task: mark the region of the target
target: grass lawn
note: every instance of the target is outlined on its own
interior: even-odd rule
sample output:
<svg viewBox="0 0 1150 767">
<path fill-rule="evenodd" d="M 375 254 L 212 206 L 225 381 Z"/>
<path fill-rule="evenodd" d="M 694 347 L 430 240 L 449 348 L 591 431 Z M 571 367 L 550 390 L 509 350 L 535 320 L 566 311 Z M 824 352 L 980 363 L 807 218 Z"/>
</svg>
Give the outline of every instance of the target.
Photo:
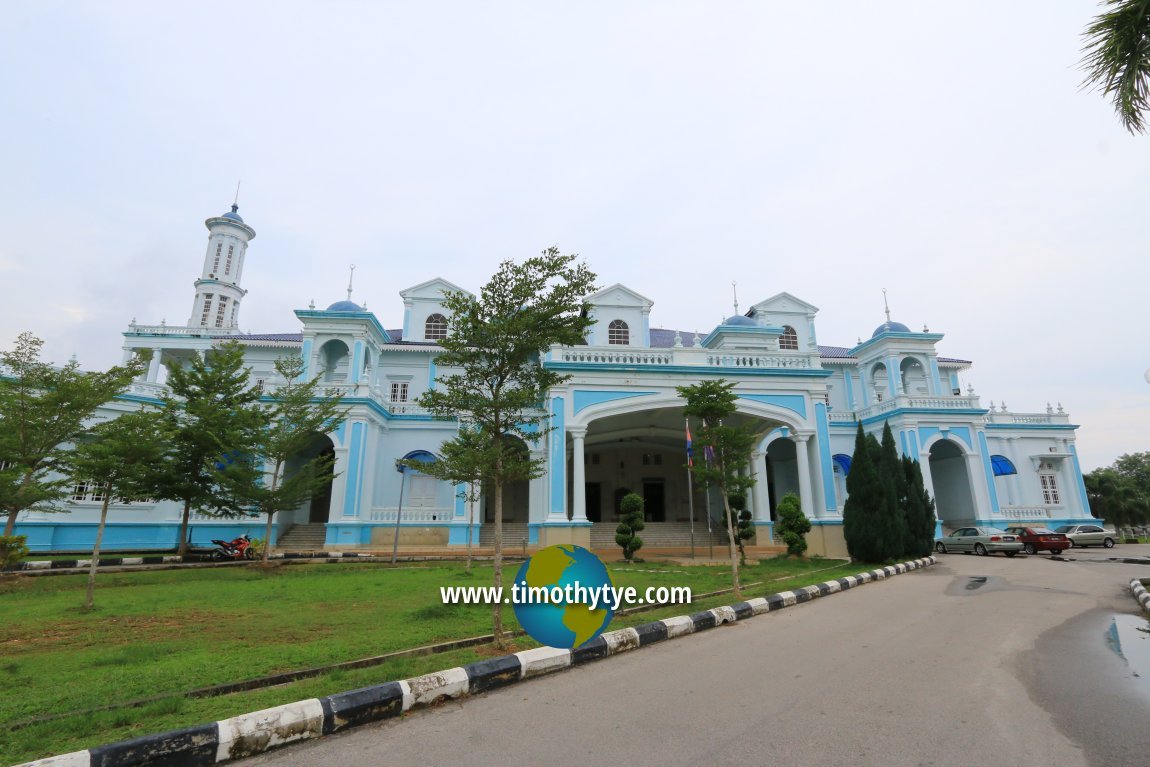
<svg viewBox="0 0 1150 767">
<path fill-rule="evenodd" d="M 491 566 L 476 565 L 469 574 L 456 562 L 423 565 L 326 564 L 103 574 L 98 577 L 95 612 L 81 611 L 86 576 L 0 577 L 0 682 L 7 694 L 0 698 L 0 764 L 5 765 L 156 732 L 207 722 L 262 708 L 465 664 L 493 654 L 489 645 L 394 661 L 366 669 L 340 671 L 276 687 L 210 698 L 188 699 L 182 694 L 196 688 L 357 659 L 438 642 L 490 633 L 490 606 L 442 605 L 439 586 L 490 584 Z M 747 598 L 862 572 L 868 567 L 832 560 L 797 561 L 772 558 L 742 570 L 742 582 L 770 581 L 745 591 Z M 654 562 L 634 565 L 608 564 L 616 586 L 691 586 L 696 595 L 729 587 L 729 566 L 686 566 Z M 615 618 L 612 629 L 733 602 L 730 595 Z M 87 710 L 155 696 L 167 696 L 146 706 L 91 713 Z M 38 717 L 62 714 L 59 720 L 11 727 Z M 505 627 L 517 629 L 511 606 L 504 607 Z M 512 650 L 536 646 L 530 638 L 520 638 Z M 519 563 L 506 567 L 504 579 L 509 584 Z"/>
</svg>

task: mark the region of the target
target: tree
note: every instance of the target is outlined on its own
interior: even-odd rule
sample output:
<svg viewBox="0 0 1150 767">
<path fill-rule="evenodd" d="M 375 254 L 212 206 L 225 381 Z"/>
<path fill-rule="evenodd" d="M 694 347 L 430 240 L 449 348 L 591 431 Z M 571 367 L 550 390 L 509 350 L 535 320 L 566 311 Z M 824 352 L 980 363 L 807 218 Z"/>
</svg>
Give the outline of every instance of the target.
<svg viewBox="0 0 1150 767">
<path fill-rule="evenodd" d="M 883 561 L 902 557 L 914 547 L 910 539 L 910 533 L 905 510 L 908 502 L 909 487 L 889 422 L 885 422 L 881 442 L 880 465 L 880 476 L 886 486 L 883 508 L 883 518 L 888 536 L 886 548 L 887 554 Z"/>
<path fill-rule="evenodd" d="M 341 405 L 342 395 L 321 396 L 318 390 L 321 383 L 319 376 L 303 382 L 307 362 L 300 355 L 278 358 L 274 364 L 277 374 L 286 382 L 275 389 L 271 402 L 263 408 L 263 422 L 233 470 L 220 473 L 221 488 L 241 505 L 265 516 L 267 520 L 261 559 L 266 563 L 270 557 L 273 519 L 276 513 L 295 509 L 309 500 L 335 477 L 331 471 L 335 456 L 322 454 L 308 460 L 291 472 L 287 471 L 289 461 L 298 456 L 317 436 L 333 431 L 345 420 L 347 412 Z"/>
<path fill-rule="evenodd" d="M 171 447 L 155 490 L 157 497 L 183 502 L 177 553 L 183 555 L 187 552 L 189 518 L 193 510 L 224 516 L 239 516 L 243 512 L 220 484 L 227 472 L 246 472 L 245 466 L 234 459 L 252 452 L 258 433 L 264 422 L 264 416 L 257 404 L 261 393 L 250 384 L 248 370 L 243 364 L 244 348 L 236 342 L 227 342 L 201 355 L 195 354 L 186 366 L 169 362 L 167 384 L 170 392 L 164 399 L 163 416 L 172 437 Z"/>
<path fill-rule="evenodd" d="M 629 493 L 620 500 L 620 523 L 617 528 L 615 538 L 616 542 L 623 550 L 625 560 L 631 562 L 634 555 L 642 546 L 643 542 L 638 533 L 645 528 L 644 517 L 644 499 L 636 493 Z"/>
<path fill-rule="evenodd" d="M 780 501 L 777 508 L 778 520 L 775 525 L 775 529 L 787 547 L 787 553 L 792 556 L 801 557 L 808 548 L 804 535 L 812 529 L 811 523 L 802 512 L 800 498 L 792 493 L 787 493 Z"/>
<path fill-rule="evenodd" d="M 730 496 L 744 496 L 754 484 L 753 475 L 739 471 L 748 465 L 755 437 L 747 427 L 724 425 L 722 420 L 735 414 L 737 397 L 733 392 L 734 384 L 720 379 L 683 387 L 676 387 L 677 393 L 687 401 L 684 411 L 687 416 L 696 416 L 704 422 L 697 439 L 704 445 L 705 460 L 693 462 L 692 470 L 702 488 L 717 487 L 723 502 L 725 518 L 731 519 Z M 727 524 L 733 588 L 736 597 L 741 598 L 735 536 L 735 526 Z"/>
<path fill-rule="evenodd" d="M 932 551 L 936 526 L 935 521 L 934 503 L 926 489 L 919 462 L 905 455 L 902 459 L 902 468 L 905 479 L 906 495 L 904 509 L 907 531 L 907 546 L 903 552 L 905 556 L 916 558 L 928 556 Z"/>
<path fill-rule="evenodd" d="M 114 501 L 124 502 L 147 499 L 155 483 L 154 474 L 169 444 L 169 435 L 159 411 L 142 410 L 124 414 L 96 425 L 89 434 L 78 442 L 70 459 L 73 480 L 90 483 L 102 498 L 101 512 L 90 562 L 85 604 L 85 610 L 92 610 L 94 605 L 94 590 L 101 545 L 110 504 Z"/>
<path fill-rule="evenodd" d="M 1112 98 L 1115 109 L 1125 128 L 1131 133 L 1146 133 L 1145 115 L 1150 107 L 1150 0 L 1103 0 L 1110 10 L 1095 17 L 1084 33 L 1086 42 L 1080 67 L 1086 72 L 1082 87 L 1100 88 L 1104 95 Z"/>
<path fill-rule="evenodd" d="M 7 516 L 3 535 L 12 536 L 19 512 L 30 510 L 46 513 L 68 511 L 54 504 L 68 494 L 70 444 L 86 433 L 86 423 L 98 407 L 122 393 L 134 379 L 146 370 L 148 356 L 138 356 L 126 365 L 113 367 L 105 372 L 82 372 L 74 359 L 60 369 L 40 360 L 43 341 L 30 333 L 20 333 L 13 349 L 0 352 L 0 507 Z"/>
<path fill-rule="evenodd" d="M 502 523 L 503 489 L 506 483 L 541 476 L 544 462 L 518 449 L 517 443 L 537 440 L 550 431 L 549 416 L 541 407 L 548 390 L 569 378 L 543 365 L 540 357 L 553 344 L 574 345 L 582 343 L 593 321 L 582 312 L 582 298 L 595 290 L 595 275 L 573 255 L 562 255 L 554 247 L 521 263 L 505 260 L 477 297 L 461 292 L 447 292 L 442 303 L 450 316 L 448 336 L 438 342 L 444 351 L 435 359 L 439 370 L 451 371 L 436 378 L 437 386 L 421 395 L 416 402 L 441 419 L 466 421 L 478 437 L 457 436 L 443 444 L 439 461 L 419 466 L 426 474 L 450 481 L 477 475 L 494 491 L 494 587 L 502 587 Z M 503 645 L 502 604 L 493 605 L 493 633 L 495 645 Z"/>
<path fill-rule="evenodd" d="M 1098 469 L 1083 476 L 1087 494 L 1087 498 L 1092 514 L 1118 527 L 1129 527 L 1145 525 L 1150 521 L 1150 505 L 1147 497 L 1139 489 L 1137 479 L 1111 467 Z M 1114 463 L 1116 465 L 1131 456 L 1124 456 Z"/>
<path fill-rule="evenodd" d="M 859 424 L 850 469 L 846 479 L 847 498 L 844 506 L 843 519 L 843 531 L 849 554 L 857 561 L 878 563 L 885 559 L 881 541 L 881 520 L 884 491 L 875 457 L 881 453 L 881 448 L 872 435 L 866 435 Z"/>
</svg>

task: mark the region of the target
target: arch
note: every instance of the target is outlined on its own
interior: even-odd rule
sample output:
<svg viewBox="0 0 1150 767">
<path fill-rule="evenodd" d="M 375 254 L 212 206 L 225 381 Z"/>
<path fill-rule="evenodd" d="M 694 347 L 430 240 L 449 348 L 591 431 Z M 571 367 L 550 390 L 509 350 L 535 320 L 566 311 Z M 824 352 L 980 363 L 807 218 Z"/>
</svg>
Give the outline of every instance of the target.
<svg viewBox="0 0 1150 767">
<path fill-rule="evenodd" d="M 875 397 L 876 401 L 881 402 L 889 394 L 888 371 L 885 363 L 880 361 L 875 363 L 871 368 L 870 373 L 870 378 L 871 390 Z"/>
<path fill-rule="evenodd" d="M 798 446 L 792 439 L 779 433 L 767 444 L 765 452 L 768 481 L 768 500 L 771 520 L 777 520 L 777 504 L 788 492 L 802 497 L 798 468 Z"/>
<path fill-rule="evenodd" d="M 779 345 L 780 350 L 799 350 L 799 346 L 797 333 L 793 327 L 788 325 L 784 325 L 782 335 L 780 336 Z"/>
<path fill-rule="evenodd" d="M 629 327 L 627 323 L 619 318 L 611 322 L 608 327 L 608 344 L 613 345 L 629 345 Z"/>
<path fill-rule="evenodd" d="M 348 370 L 350 363 L 350 353 L 348 345 L 340 339 L 329 339 L 320 348 L 320 360 L 323 372 L 323 382 L 330 383 L 346 382 L 348 375 Z"/>
<path fill-rule="evenodd" d="M 949 525 L 972 524 L 977 517 L 977 510 L 967 458 L 968 452 L 961 441 L 944 438 L 940 436 L 923 447 L 927 453 L 934 500 L 938 519 Z"/>
<path fill-rule="evenodd" d="M 676 394 L 644 394 L 609 401 L 587 406 L 568 420 L 568 428 L 580 427 L 588 427 L 595 421 L 614 416 L 664 409 L 682 410 L 686 402 Z M 797 412 L 775 405 L 741 398 L 736 400 L 737 413 L 775 422 L 795 432 L 802 432 L 808 428 Z M 681 436 L 682 421 L 676 427 L 677 433 Z"/>
<path fill-rule="evenodd" d="M 332 482 L 334 478 L 335 446 L 330 435 L 315 433 L 307 445 L 288 459 L 284 471 L 285 480 L 305 470 L 318 470 L 320 476 L 324 477 L 328 480 L 313 493 L 310 499 L 306 500 L 294 511 L 281 513 L 280 522 L 301 524 L 308 523 L 315 524 L 326 523 L 330 520 L 331 508 Z"/>
<path fill-rule="evenodd" d="M 418 449 L 409 452 L 403 456 L 401 460 L 414 461 L 425 464 L 435 463 L 439 459 L 435 454 L 426 450 Z M 398 465 L 397 467 L 400 471 L 414 473 L 421 473 L 418 469 L 407 466 Z"/>
<path fill-rule="evenodd" d="M 440 313 L 433 313 L 426 318 L 425 325 L 425 340 L 438 340 L 446 338 L 448 330 L 448 322 L 445 316 Z"/>
<path fill-rule="evenodd" d="M 900 373 L 903 393 L 910 395 L 924 395 L 929 394 L 926 375 L 926 369 L 921 360 L 916 357 L 909 356 L 902 359 L 900 366 Z"/>
<path fill-rule="evenodd" d="M 832 461 L 838 469 L 840 469 L 844 477 L 849 474 L 851 466 L 851 456 L 843 454 L 836 454 L 832 456 Z"/>
</svg>

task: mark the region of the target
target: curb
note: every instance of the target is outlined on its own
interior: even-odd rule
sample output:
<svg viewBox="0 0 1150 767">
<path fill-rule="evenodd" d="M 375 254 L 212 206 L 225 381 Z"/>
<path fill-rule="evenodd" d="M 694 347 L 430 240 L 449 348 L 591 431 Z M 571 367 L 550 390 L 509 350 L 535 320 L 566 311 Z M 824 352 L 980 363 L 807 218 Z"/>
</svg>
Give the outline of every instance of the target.
<svg viewBox="0 0 1150 767">
<path fill-rule="evenodd" d="M 15 767 L 142 767 L 161 764 L 171 767 L 204 767 L 260 754 L 280 746 L 338 732 L 348 728 L 392 718 L 410 710 L 503 687 L 524 680 L 634 650 L 660 642 L 808 602 L 818 598 L 937 564 L 934 555 L 798 589 L 635 626 L 606 632 L 576 649 L 539 647 L 395 682 L 390 682 L 315 699 L 304 700 L 238 716 L 212 723 L 129 740 L 29 762 Z"/>
<path fill-rule="evenodd" d="M 1150 593 L 1139 579 L 1134 579 L 1129 582 L 1129 587 L 1135 600 L 1139 602 L 1145 613 L 1150 617 Z"/>
</svg>

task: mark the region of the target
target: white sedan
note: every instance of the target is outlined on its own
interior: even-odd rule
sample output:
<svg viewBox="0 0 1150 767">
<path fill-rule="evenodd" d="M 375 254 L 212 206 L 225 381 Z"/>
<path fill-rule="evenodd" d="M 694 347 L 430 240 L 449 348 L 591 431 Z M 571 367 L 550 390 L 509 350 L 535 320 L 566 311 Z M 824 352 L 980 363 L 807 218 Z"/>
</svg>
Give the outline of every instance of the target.
<svg viewBox="0 0 1150 767">
<path fill-rule="evenodd" d="M 996 551 L 1001 551 L 1011 558 L 1024 549 L 1023 544 L 1019 537 L 1004 530 L 991 527 L 964 527 L 936 540 L 935 549 L 938 553 L 960 552 L 967 553 L 972 552 L 984 556 Z"/>
</svg>

